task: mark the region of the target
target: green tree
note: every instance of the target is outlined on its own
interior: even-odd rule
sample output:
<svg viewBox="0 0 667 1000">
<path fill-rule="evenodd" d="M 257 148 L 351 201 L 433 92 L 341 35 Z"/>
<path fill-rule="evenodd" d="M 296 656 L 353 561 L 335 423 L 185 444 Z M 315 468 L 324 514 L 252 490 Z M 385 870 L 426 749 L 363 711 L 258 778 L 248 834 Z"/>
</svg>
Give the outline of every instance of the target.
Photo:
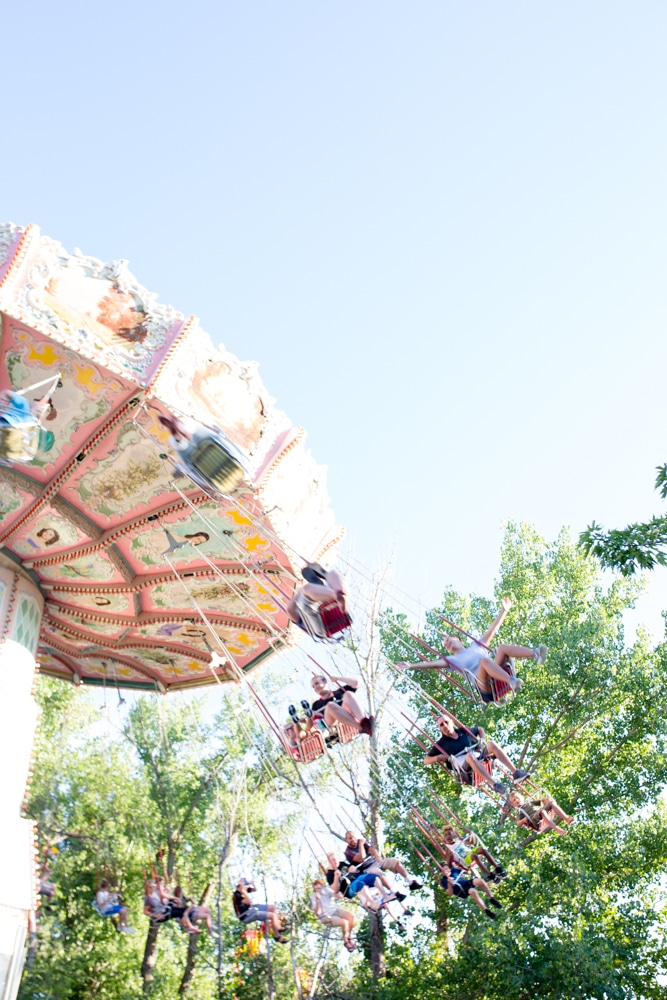
<svg viewBox="0 0 667 1000">
<path fill-rule="evenodd" d="M 605 531 L 602 526 L 594 522 L 580 535 L 580 543 L 587 553 L 596 557 L 605 568 L 618 570 L 625 576 L 633 575 L 639 570 L 650 570 L 658 566 L 667 566 L 667 515 L 658 515 L 645 522 L 637 522 L 620 529 Z M 667 499 L 667 464 L 657 467 L 655 487 L 662 499 Z"/>
<path fill-rule="evenodd" d="M 77 1000 L 93 996 L 108 1000 L 122 1000 L 148 992 L 159 998 L 187 993 L 199 1000 L 226 1000 L 265 997 L 272 1000 L 295 997 L 297 969 L 314 969 L 322 942 L 321 928 L 311 920 L 292 854 L 303 825 L 303 802 L 312 802 L 270 735 L 255 724 L 244 694 L 228 691 L 220 714 L 204 725 L 197 702 L 144 697 L 120 717 L 100 711 L 89 691 L 41 677 L 37 690 L 43 713 L 28 813 L 37 821 L 42 841 L 61 845 L 52 867 L 57 893 L 41 913 L 39 933 L 20 991 L 21 1000 Z M 225 869 L 232 856 L 237 870 L 255 873 L 261 897 L 265 883 L 270 896 L 292 895 L 296 917 L 290 946 L 268 945 L 261 954 L 252 956 L 231 906 L 231 882 Z M 189 938 L 172 922 L 153 925 L 142 912 L 143 879 L 153 866 L 198 899 L 207 898 L 220 931 L 219 942 L 204 934 Z M 117 934 L 111 920 L 97 917 L 91 904 L 101 877 L 117 882 L 137 935 Z"/>
<path fill-rule="evenodd" d="M 239 833 L 239 785 L 249 788 L 242 835 L 266 839 L 263 828 L 268 799 L 261 767 L 248 768 L 243 760 L 247 749 L 228 711 L 204 726 L 197 705 L 144 697 L 128 712 L 121 732 L 102 716 L 89 693 L 42 677 L 37 690 L 43 713 L 29 810 L 45 840 L 61 842 L 61 850 L 53 865 L 57 892 L 40 921 L 38 947 L 22 984 L 21 997 L 53 996 L 63 1000 L 80 997 L 125 998 L 147 989 L 159 996 L 171 996 L 190 988 L 204 998 L 219 994 L 217 980 L 233 981 L 230 961 L 216 962 L 216 946 L 206 934 L 191 939 L 172 922 L 157 925 L 142 915 L 143 879 L 154 865 L 201 902 L 204 892 L 209 899 L 224 876 L 224 869 Z M 101 877 L 117 883 L 125 899 L 137 935 L 117 935 L 111 920 L 98 917 L 90 905 Z M 224 885 L 223 918 L 231 924 L 228 888 Z M 257 733 L 257 746 L 265 738 Z"/>
<path fill-rule="evenodd" d="M 393 770 L 386 773 L 385 798 L 391 808 L 390 827 L 399 850 L 411 851 L 415 830 L 406 812 L 409 801 L 438 818 L 427 802 L 435 792 L 487 841 L 512 874 L 499 891 L 506 909 L 493 926 L 471 905 L 453 901 L 436 889 L 436 910 L 446 911 L 447 948 L 434 935 L 390 957 L 395 976 L 378 987 L 361 980 L 369 996 L 394 997 L 421 981 L 420 996 L 492 998 L 649 997 L 662 996 L 658 975 L 665 970 L 665 941 L 658 880 L 667 860 L 667 816 L 659 798 L 667 776 L 667 728 L 664 693 L 665 645 L 652 650 L 642 633 L 629 649 L 624 643 L 623 612 L 632 606 L 639 584 L 621 579 L 604 588 L 597 567 L 563 532 L 555 543 L 547 543 L 531 528 L 510 525 L 506 533 L 495 600 L 467 597 L 448 589 L 440 606 L 428 615 L 423 641 L 441 650 L 443 625 L 440 614 L 478 636 L 486 629 L 503 594 L 514 594 L 515 605 L 502 628 L 500 640 L 549 645 L 548 662 L 518 661 L 526 685 L 508 706 L 489 708 L 485 714 L 437 673 L 418 673 L 416 684 L 449 707 L 467 725 L 477 722 L 577 818 L 566 836 L 545 835 L 533 840 L 511 822 L 499 825 L 498 808 L 484 795 L 456 786 L 442 769 L 423 767 L 423 752 L 414 744 L 392 758 Z M 404 617 L 388 612 L 381 623 L 386 651 L 393 660 L 416 660 L 421 646 L 408 636 Z M 408 679 L 399 683 L 424 731 L 433 731 L 433 723 Z"/>
</svg>

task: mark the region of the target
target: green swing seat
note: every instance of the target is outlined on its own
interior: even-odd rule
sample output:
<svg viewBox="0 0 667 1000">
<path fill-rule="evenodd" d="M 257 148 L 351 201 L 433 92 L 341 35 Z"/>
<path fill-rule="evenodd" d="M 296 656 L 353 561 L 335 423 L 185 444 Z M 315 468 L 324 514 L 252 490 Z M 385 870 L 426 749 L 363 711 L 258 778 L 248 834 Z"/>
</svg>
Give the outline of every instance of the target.
<svg viewBox="0 0 667 1000">
<path fill-rule="evenodd" d="M 207 437 L 199 442 L 188 457 L 188 461 L 196 473 L 208 482 L 223 494 L 230 494 L 241 485 L 245 477 L 245 471 L 239 462 L 233 458 L 217 439 L 213 437 Z"/>
</svg>

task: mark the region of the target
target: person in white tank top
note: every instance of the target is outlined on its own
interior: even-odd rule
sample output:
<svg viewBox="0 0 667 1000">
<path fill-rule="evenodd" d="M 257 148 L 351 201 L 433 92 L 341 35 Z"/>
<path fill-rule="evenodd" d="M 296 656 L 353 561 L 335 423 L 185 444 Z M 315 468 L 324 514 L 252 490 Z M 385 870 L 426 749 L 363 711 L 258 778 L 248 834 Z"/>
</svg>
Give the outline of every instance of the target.
<svg viewBox="0 0 667 1000">
<path fill-rule="evenodd" d="M 471 679 L 478 688 L 483 701 L 488 702 L 494 700 L 491 685 L 492 680 L 506 683 L 515 692 L 521 689 L 523 682 L 521 678 L 508 674 L 502 665 L 516 658 L 534 659 L 538 664 L 544 664 L 548 651 L 544 644 L 534 648 L 513 644 L 502 644 L 497 647 L 495 658 L 491 658 L 488 646 L 500 627 L 512 605 L 510 597 L 504 597 L 501 602 L 501 611 L 479 641 L 475 641 L 467 648 L 456 636 L 446 636 L 442 641 L 448 656 L 438 660 L 416 664 L 398 663 L 398 668 L 415 670 L 434 669 L 454 670 Z"/>
</svg>

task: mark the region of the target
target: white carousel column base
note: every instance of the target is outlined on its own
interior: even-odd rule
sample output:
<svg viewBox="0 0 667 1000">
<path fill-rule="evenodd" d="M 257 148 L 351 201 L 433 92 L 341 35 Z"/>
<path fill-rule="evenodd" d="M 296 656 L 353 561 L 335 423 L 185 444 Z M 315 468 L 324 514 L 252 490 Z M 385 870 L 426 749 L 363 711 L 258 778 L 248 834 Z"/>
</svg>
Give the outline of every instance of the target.
<svg viewBox="0 0 667 1000">
<path fill-rule="evenodd" d="M 25 960 L 28 937 L 35 927 L 36 890 L 35 825 L 21 815 L 31 760 L 38 711 L 33 695 L 35 672 L 34 653 L 37 645 L 43 600 L 34 585 L 21 574 L 11 572 L 2 559 L 0 563 L 0 1000 L 15 1000 Z"/>
</svg>

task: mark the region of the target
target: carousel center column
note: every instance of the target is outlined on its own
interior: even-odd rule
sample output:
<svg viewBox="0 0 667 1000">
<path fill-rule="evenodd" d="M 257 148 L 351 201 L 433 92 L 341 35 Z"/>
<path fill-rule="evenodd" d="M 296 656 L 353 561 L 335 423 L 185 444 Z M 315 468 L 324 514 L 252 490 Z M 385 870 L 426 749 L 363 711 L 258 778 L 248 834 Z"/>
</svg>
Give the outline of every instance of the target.
<svg viewBox="0 0 667 1000">
<path fill-rule="evenodd" d="M 14 1000 L 17 994 L 26 953 L 29 932 L 34 928 L 36 897 L 36 876 L 34 824 L 21 816 L 29 770 L 38 711 L 33 695 L 37 649 L 44 602 L 38 588 L 10 559 L 0 555 L 0 895 L 0 1000 Z"/>
</svg>

